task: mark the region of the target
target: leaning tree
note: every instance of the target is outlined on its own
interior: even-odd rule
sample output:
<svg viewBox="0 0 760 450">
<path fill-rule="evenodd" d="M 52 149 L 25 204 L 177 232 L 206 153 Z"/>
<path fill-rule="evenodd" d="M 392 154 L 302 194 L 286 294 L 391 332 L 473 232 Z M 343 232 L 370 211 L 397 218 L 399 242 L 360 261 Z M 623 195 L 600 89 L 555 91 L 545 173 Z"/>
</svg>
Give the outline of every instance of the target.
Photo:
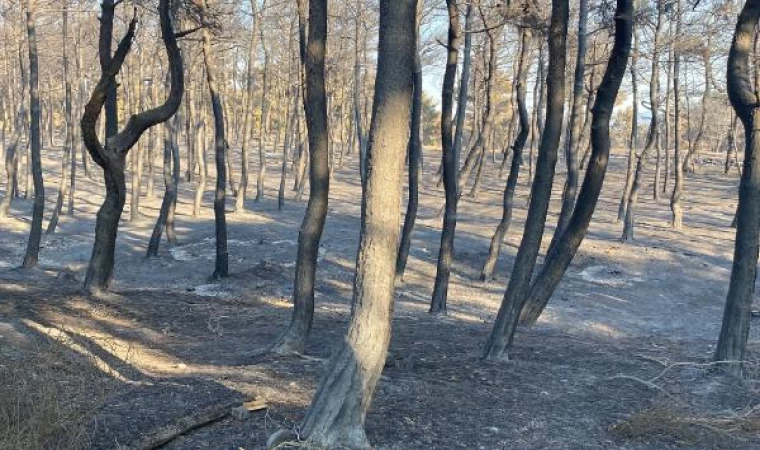
<svg viewBox="0 0 760 450">
<path fill-rule="evenodd" d="M 102 67 L 100 79 L 85 106 L 83 116 L 80 123 L 84 145 L 95 162 L 103 169 L 106 191 L 106 197 L 97 214 L 94 245 L 84 283 L 84 288 L 93 291 L 108 289 L 113 276 L 115 246 L 119 223 L 124 207 L 126 197 L 125 166 L 127 154 L 146 130 L 171 118 L 180 106 L 184 90 L 183 62 L 174 28 L 170 0 L 160 0 L 159 9 L 161 36 L 168 57 L 171 87 L 167 100 L 161 105 L 131 116 L 124 129 L 112 135 L 107 130 L 105 142 L 101 143 L 97 130 L 97 123 L 108 97 L 116 88 L 116 78 L 129 52 L 135 33 L 137 22 L 136 11 L 130 22 L 126 33 L 120 42 L 114 54 L 110 55 L 110 32 L 104 32 L 104 28 L 112 28 L 114 11 L 113 2 L 104 2 L 100 20 L 101 32 L 100 59 L 107 62 Z M 110 112 L 107 107 L 107 119 Z"/>
<path fill-rule="evenodd" d="M 739 190 L 739 202 L 736 215 L 736 236 L 732 270 L 729 288 L 720 335 L 714 357 L 716 361 L 729 361 L 730 370 L 737 373 L 741 370 L 740 361 L 744 360 L 750 326 L 750 311 L 754 293 L 759 249 L 758 240 L 760 233 L 760 139 L 757 134 L 756 125 L 760 124 L 760 103 L 752 87 L 750 65 L 750 56 L 753 51 L 753 39 L 760 16 L 760 0 L 748 0 L 739 15 L 733 40 L 729 54 L 727 76 L 727 86 L 728 96 L 737 116 L 743 122 L 745 133 L 745 156 Z"/>
</svg>

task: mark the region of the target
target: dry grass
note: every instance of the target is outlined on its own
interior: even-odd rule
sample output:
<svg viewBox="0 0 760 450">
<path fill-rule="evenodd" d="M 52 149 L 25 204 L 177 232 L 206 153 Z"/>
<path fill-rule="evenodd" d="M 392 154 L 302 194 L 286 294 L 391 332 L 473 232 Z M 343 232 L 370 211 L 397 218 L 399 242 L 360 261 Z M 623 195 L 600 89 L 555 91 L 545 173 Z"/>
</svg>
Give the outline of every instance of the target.
<svg viewBox="0 0 760 450">
<path fill-rule="evenodd" d="M 43 336 L 33 348 L 19 349 L 8 348 L 0 349 L 0 450 L 87 449 L 91 431 L 95 428 L 88 426 L 88 420 L 113 384 L 113 380 L 97 369 L 87 357 L 71 352 L 55 339 Z"/>
<path fill-rule="evenodd" d="M 630 439 L 636 439 L 653 437 L 657 435 L 665 435 L 687 444 L 703 443 L 709 441 L 741 440 L 756 434 L 760 431 L 760 412 L 757 407 L 740 412 L 724 412 L 720 414 L 710 415 L 695 413 L 675 403 L 661 403 L 632 415 L 625 420 L 612 426 L 611 431 L 618 436 Z"/>
</svg>

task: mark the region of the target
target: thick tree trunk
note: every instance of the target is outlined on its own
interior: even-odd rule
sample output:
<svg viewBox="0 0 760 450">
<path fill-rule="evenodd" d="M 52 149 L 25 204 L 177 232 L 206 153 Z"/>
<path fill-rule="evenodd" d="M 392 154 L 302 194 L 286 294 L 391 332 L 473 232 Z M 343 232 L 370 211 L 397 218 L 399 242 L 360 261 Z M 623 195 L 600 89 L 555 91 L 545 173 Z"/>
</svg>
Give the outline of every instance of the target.
<svg viewBox="0 0 760 450">
<path fill-rule="evenodd" d="M 529 134 L 530 122 L 526 101 L 527 83 L 527 74 L 529 70 L 531 49 L 530 50 L 531 32 L 528 28 L 523 28 L 521 32 L 521 40 L 519 62 L 516 74 L 515 87 L 519 118 L 519 131 L 512 147 L 512 158 L 510 169 L 503 196 L 503 207 L 501 219 L 491 239 L 488 256 L 481 272 L 480 279 L 485 282 L 489 281 L 492 277 L 504 238 L 510 226 L 514 202 L 514 196 L 519 176 L 523 150 Z"/>
<path fill-rule="evenodd" d="M 615 16 L 615 40 L 606 71 L 599 89 L 593 111 L 592 137 L 592 154 L 574 211 L 565 231 L 557 241 L 553 251 L 548 254 L 540 272 L 532 283 L 528 296 L 529 299 L 522 311 L 520 318 L 521 323 L 533 324 L 539 317 L 565 273 L 585 237 L 600 194 L 606 173 L 610 149 L 609 125 L 612 112 L 630 55 L 633 31 L 634 0 L 618 0 Z"/>
<path fill-rule="evenodd" d="M 750 326 L 750 312 L 755 286 L 759 248 L 758 241 L 760 234 L 760 137 L 757 133 L 757 127 L 760 122 L 760 110 L 758 106 L 755 93 L 751 91 L 749 60 L 751 38 L 756 32 L 756 28 L 760 15 L 760 0 L 747 0 L 739 16 L 728 60 L 727 85 L 729 99 L 745 128 L 745 151 L 744 166 L 739 191 L 739 204 L 737 212 L 737 227 L 732 272 L 721 330 L 714 357 L 715 361 L 730 361 L 729 370 L 735 373 L 740 373 L 745 355 Z"/>
<path fill-rule="evenodd" d="M 457 206 L 459 194 L 458 182 L 459 176 L 459 147 L 457 143 L 461 141 L 461 127 L 466 100 L 466 88 L 469 75 L 469 61 L 468 52 L 465 52 L 465 62 L 462 72 L 462 80 L 460 84 L 460 101 L 458 105 L 456 134 L 452 135 L 452 114 L 454 83 L 456 74 L 461 35 L 459 20 L 459 10 L 456 0 L 447 0 L 448 16 L 449 20 L 447 58 L 442 89 L 441 137 L 443 158 L 442 162 L 443 170 L 443 179 L 445 187 L 445 211 L 434 288 L 430 310 L 432 314 L 446 314 L 447 295 L 454 250 L 454 239 L 456 224 Z M 467 17 L 471 15 L 471 5 L 468 4 Z M 462 90 L 465 90 L 463 103 Z"/>
<path fill-rule="evenodd" d="M 409 135 L 413 84 L 413 62 L 415 50 L 415 20 L 416 0 L 380 1 L 380 11 L 377 77 L 367 159 L 366 185 L 362 201 L 362 220 L 354 286 L 352 315 L 346 337 L 330 362 L 300 429 L 300 435 L 312 446 L 320 448 L 371 449 L 364 428 L 365 418 L 384 365 L 390 340 L 393 308 L 395 264 L 398 249 L 399 225 L 404 156 Z"/>
<path fill-rule="evenodd" d="M 329 157 L 327 111 L 327 100 L 325 86 L 325 59 L 327 32 L 327 0 L 308 0 L 308 39 L 306 35 L 307 11 L 306 0 L 298 0 L 299 26 L 299 45 L 301 60 L 306 72 L 306 95 L 304 105 L 308 131 L 309 155 L 309 174 L 310 190 L 308 204 L 299 232 L 294 289 L 294 307 L 290 323 L 287 329 L 273 346 L 272 351 L 279 354 L 298 352 L 303 352 L 313 322 L 315 278 L 319 245 L 327 216 L 329 187 Z"/>
<path fill-rule="evenodd" d="M 561 0 L 553 0 L 549 32 L 549 63 L 546 80 L 547 88 L 547 97 L 546 120 L 541 138 L 534 180 L 531 191 L 531 198 L 524 233 L 515 261 L 509 283 L 493 329 L 486 344 L 484 358 L 488 360 L 503 360 L 508 358 L 507 354 L 513 338 L 519 316 L 525 301 L 543 236 L 557 159 L 557 152 L 564 122 L 565 78 L 569 6 L 568 2 Z"/>
<path fill-rule="evenodd" d="M 23 268 L 32 268 L 37 266 L 42 230 L 42 224 L 45 200 L 41 158 L 41 143 L 40 128 L 41 114 L 39 92 L 39 69 L 36 28 L 36 0 L 26 0 L 26 21 L 29 61 L 30 139 L 31 168 L 34 184 L 34 196 L 32 218 L 30 233 L 23 264 Z"/>
</svg>

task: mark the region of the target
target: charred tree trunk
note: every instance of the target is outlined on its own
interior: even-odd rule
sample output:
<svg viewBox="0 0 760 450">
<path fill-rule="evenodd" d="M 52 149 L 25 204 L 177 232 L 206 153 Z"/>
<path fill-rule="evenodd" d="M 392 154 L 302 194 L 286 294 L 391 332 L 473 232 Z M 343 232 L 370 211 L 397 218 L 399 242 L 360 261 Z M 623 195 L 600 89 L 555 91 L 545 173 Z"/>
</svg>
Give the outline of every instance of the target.
<svg viewBox="0 0 760 450">
<path fill-rule="evenodd" d="M 242 138 L 241 153 L 241 176 L 236 197 L 235 208 L 235 212 L 241 212 L 245 210 L 245 201 L 248 188 L 250 159 L 249 150 L 249 146 L 252 133 L 253 123 L 254 95 L 254 81 L 257 41 L 259 34 L 258 27 L 257 6 L 258 0 L 251 0 L 252 22 L 252 27 L 248 60 L 248 68 L 246 80 L 246 101 L 243 120 L 244 126 Z"/>
<path fill-rule="evenodd" d="M 739 191 L 739 205 L 737 211 L 737 227 L 732 272 L 720 335 L 714 357 L 715 361 L 730 361 L 729 370 L 735 373 L 740 373 L 745 355 L 750 326 L 750 312 L 755 286 L 758 257 L 758 239 L 760 235 L 760 138 L 756 129 L 760 122 L 760 108 L 755 94 L 751 89 L 749 60 L 752 37 L 756 32 L 756 28 L 760 15 L 760 0 L 747 0 L 738 18 L 736 29 L 728 60 L 727 85 L 729 99 L 745 129 L 745 153 L 744 164 Z"/>
<path fill-rule="evenodd" d="M 408 168 L 408 200 L 396 265 L 396 281 L 400 282 L 403 278 L 411 245 L 411 238 L 417 215 L 419 200 L 420 167 L 422 150 L 421 133 L 422 107 L 422 72 L 420 58 L 420 48 L 415 48 L 413 78 L 413 93 L 409 141 L 407 146 Z M 418 11 L 416 15 L 415 30 L 415 35 L 419 36 L 419 29 L 421 17 L 421 7 L 422 3 L 417 0 Z"/>
<path fill-rule="evenodd" d="M 598 91 L 593 111 L 592 137 L 592 154 L 574 211 L 565 231 L 557 241 L 553 251 L 548 254 L 540 272 L 532 283 L 528 296 L 529 300 L 523 309 L 520 318 L 521 323 L 533 324 L 539 317 L 565 273 L 585 237 L 600 194 L 606 173 L 610 149 L 609 125 L 612 112 L 627 65 L 632 45 L 634 0 L 618 0 L 615 18 L 615 40 L 606 71 Z"/>
<path fill-rule="evenodd" d="M 547 87 L 547 96 L 546 121 L 543 127 L 534 180 L 532 186 L 530 204 L 523 237 L 515 261 L 509 283 L 493 329 L 486 344 L 484 358 L 488 360 L 503 360 L 508 358 L 507 353 L 510 347 L 521 311 L 527 296 L 530 283 L 543 235 L 557 160 L 557 152 L 564 122 L 565 78 L 569 8 L 568 2 L 561 0 L 553 0 L 549 33 L 549 62 L 546 81 Z"/>
<path fill-rule="evenodd" d="M 211 35 L 208 29 L 204 28 L 202 35 L 202 47 L 207 84 L 210 96 L 214 122 L 214 142 L 216 175 L 217 173 L 213 208 L 215 219 L 216 252 L 215 267 L 212 278 L 217 279 L 229 277 L 228 259 L 226 213 L 226 183 L 227 179 L 225 125 L 223 106 L 221 96 L 217 86 L 216 75 L 216 64 L 211 45 Z M 200 0 L 204 8 L 207 8 L 205 0 Z"/>
<path fill-rule="evenodd" d="M 526 99 L 527 85 L 527 75 L 530 63 L 530 51 L 531 32 L 528 28 L 523 28 L 521 32 L 521 40 L 519 62 L 516 74 L 516 87 L 515 87 L 519 118 L 519 131 L 512 148 L 512 158 L 510 169 L 503 196 L 503 209 L 501 219 L 491 240 L 488 257 L 481 272 L 481 280 L 487 283 L 492 277 L 504 238 L 510 226 L 514 202 L 514 196 L 518 180 L 522 157 L 522 153 L 530 131 L 530 120 L 528 112 Z"/>
<path fill-rule="evenodd" d="M 581 98 L 583 94 L 584 86 L 588 5 L 588 0 L 579 0 L 578 38 L 577 51 L 573 87 L 572 107 L 567 130 L 565 154 L 567 169 L 567 178 L 563 189 L 562 200 L 562 205 L 555 232 L 549 247 L 548 253 L 552 252 L 558 239 L 562 236 L 569 221 L 574 208 L 578 184 L 578 149 L 580 141 L 581 127 L 581 116 L 583 109 Z"/>
<path fill-rule="evenodd" d="M 108 288 L 112 279 L 114 263 L 115 245 L 119 222 L 125 202 L 126 188 L 124 175 L 125 157 L 128 152 L 147 129 L 171 118 L 180 106 L 184 89 L 184 78 L 182 57 L 178 47 L 172 23 L 169 0 L 159 0 L 159 10 L 162 40 L 169 60 L 171 83 L 170 93 L 165 103 L 152 109 L 131 116 L 124 130 L 106 139 L 104 146 L 97 135 L 97 122 L 110 91 L 129 51 L 135 33 L 136 17 L 130 22 L 128 30 L 111 58 L 109 48 L 108 62 L 86 106 L 81 122 L 81 127 L 84 143 L 88 151 L 99 166 L 103 168 L 106 187 L 106 198 L 98 213 L 96 222 L 95 243 L 84 283 L 86 289 L 96 291 Z M 106 3 L 110 0 L 104 0 L 103 15 L 107 14 Z M 108 21 L 101 18 L 101 27 L 106 26 Z M 107 59 L 101 54 L 101 60 Z M 101 37 L 106 34 L 101 32 Z"/>
<path fill-rule="evenodd" d="M 308 0 L 308 39 L 306 34 L 307 14 L 306 0 L 298 0 L 299 26 L 299 52 L 306 75 L 305 80 L 306 84 L 304 107 L 308 131 L 309 155 L 309 174 L 310 190 L 308 204 L 299 233 L 293 300 L 294 306 L 290 324 L 272 348 L 273 352 L 283 354 L 303 351 L 310 332 L 313 320 L 315 279 L 319 246 L 327 215 L 329 187 L 329 157 L 327 111 L 327 99 L 325 87 L 325 56 L 327 40 L 327 0 Z"/>
<path fill-rule="evenodd" d="M 367 158 L 366 186 L 362 197 L 362 219 L 354 285 L 353 308 L 349 328 L 342 344 L 332 358 L 300 429 L 300 437 L 305 438 L 310 446 L 321 448 L 367 449 L 371 447 L 364 429 L 365 418 L 385 362 L 391 335 L 391 322 L 393 309 L 395 264 L 398 248 L 401 192 L 403 183 L 403 163 L 409 135 L 413 84 L 413 64 L 415 49 L 415 22 L 416 0 L 380 1 L 380 13 L 377 76 Z M 277 436 L 270 440 L 270 449 L 278 444 Z"/>
<path fill-rule="evenodd" d="M 446 314 L 446 302 L 452 261 L 453 257 L 458 197 L 459 146 L 456 142 L 461 142 L 461 127 L 465 106 L 462 102 L 462 90 L 465 90 L 464 98 L 466 104 L 466 79 L 469 75 L 469 59 L 465 59 L 466 65 L 462 71 L 462 81 L 460 85 L 460 101 L 458 105 L 456 134 L 452 136 L 452 114 L 454 83 L 456 74 L 461 35 L 459 20 L 459 10 L 456 0 L 447 0 L 449 24 L 447 47 L 447 59 L 442 88 L 441 138 L 443 157 L 442 163 L 446 202 L 436 276 L 430 311 L 433 314 Z M 470 15 L 471 5 L 468 5 L 467 14 Z"/>
<path fill-rule="evenodd" d="M 41 115 L 39 91 L 39 69 L 36 28 L 36 0 L 26 0 L 26 24 L 28 44 L 29 64 L 30 138 L 31 169 L 34 183 L 34 196 L 31 229 L 24 259 L 22 264 L 24 268 L 32 268 L 37 266 L 42 230 L 42 224 L 45 200 L 41 158 L 41 142 L 40 127 Z"/>
<path fill-rule="evenodd" d="M 176 205 L 179 173 L 179 151 L 177 143 L 177 139 L 178 129 L 180 124 L 177 115 L 175 117 L 164 124 L 163 170 L 163 176 L 165 187 L 165 192 L 162 201 L 158 217 L 149 242 L 147 253 L 146 257 L 157 257 L 162 233 L 166 228 L 167 236 L 167 240 L 171 246 L 176 244 L 176 239 L 172 228 L 173 224 L 173 210 Z"/>
</svg>

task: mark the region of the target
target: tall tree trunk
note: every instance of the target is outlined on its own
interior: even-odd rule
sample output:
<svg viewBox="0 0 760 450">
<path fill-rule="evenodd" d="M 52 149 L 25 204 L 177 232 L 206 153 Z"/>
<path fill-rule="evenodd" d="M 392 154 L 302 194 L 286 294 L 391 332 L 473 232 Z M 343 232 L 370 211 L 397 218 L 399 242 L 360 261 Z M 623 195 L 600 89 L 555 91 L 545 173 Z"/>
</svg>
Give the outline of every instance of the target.
<svg viewBox="0 0 760 450">
<path fill-rule="evenodd" d="M 503 207 L 501 219 L 492 237 L 489 248 L 489 253 L 480 275 L 481 281 L 488 282 L 492 277 L 504 238 L 510 226 L 514 202 L 514 196 L 519 176 L 519 172 L 522 160 L 522 153 L 529 134 L 531 124 L 528 112 L 526 99 L 527 85 L 527 74 L 529 70 L 531 49 L 530 44 L 532 37 L 530 29 L 524 27 L 521 31 L 521 41 L 518 67 L 515 76 L 515 87 L 519 118 L 519 131 L 512 147 L 512 158 L 510 169 L 503 196 Z"/>
<path fill-rule="evenodd" d="M 664 11 L 665 7 L 662 0 L 658 0 L 658 9 L 653 46 L 650 80 L 649 87 L 651 119 L 645 146 L 640 155 L 636 156 L 635 172 L 624 210 L 624 228 L 621 239 L 624 243 L 634 239 L 635 227 L 635 213 L 644 170 L 648 156 L 652 148 L 659 148 L 659 95 L 660 91 L 659 82 L 660 73 L 659 66 L 659 49 Z M 632 65 L 636 58 L 632 57 Z"/>
<path fill-rule="evenodd" d="M 133 18 L 114 55 L 110 55 L 110 49 L 102 45 L 100 50 L 109 50 L 108 63 L 102 71 L 101 77 L 88 102 L 81 120 L 81 127 L 84 143 L 88 151 L 99 166 L 103 168 L 106 188 L 106 198 L 97 215 L 94 247 L 84 282 L 85 289 L 96 291 L 108 288 L 112 279 L 114 263 L 115 245 L 119 222 L 124 207 L 126 192 L 124 172 L 126 155 L 146 130 L 171 118 L 180 106 L 184 89 L 184 78 L 182 58 L 172 24 L 169 0 L 160 0 L 159 7 L 161 34 L 169 63 L 171 82 L 171 87 L 167 100 L 160 106 L 131 116 L 125 128 L 120 132 L 106 139 L 105 145 L 101 144 L 97 131 L 97 122 L 111 89 L 129 51 L 134 36 L 137 19 Z M 109 12 L 105 4 L 111 0 L 104 0 L 101 18 L 101 28 L 109 22 L 102 18 Z M 101 60 L 106 58 L 101 54 Z"/>
<path fill-rule="evenodd" d="M 326 373 L 302 423 L 300 436 L 308 440 L 309 445 L 321 448 L 371 449 L 364 427 L 367 412 L 385 362 L 391 335 L 391 323 L 393 310 L 395 263 L 397 256 L 404 155 L 408 143 L 413 85 L 413 62 L 415 50 L 415 22 L 416 0 L 380 0 L 380 13 L 377 76 L 367 158 L 366 188 L 363 193 L 361 229 L 355 276 L 352 313 L 346 337 L 328 365 Z M 276 444 L 272 438 L 270 448 Z"/>
<path fill-rule="evenodd" d="M 299 53 L 305 69 L 305 97 L 304 106 L 308 132 L 310 168 L 309 174 L 310 190 L 308 203 L 299 234 L 293 297 L 294 307 L 290 323 L 287 329 L 278 339 L 272 348 L 275 353 L 303 352 L 313 322 L 315 278 L 319 245 L 323 231 L 328 207 L 329 181 L 329 157 L 327 111 L 327 100 L 325 86 L 325 57 L 327 41 L 327 0 L 308 0 L 308 39 L 306 34 L 307 16 L 307 7 L 306 0 L 298 0 L 299 28 Z"/>
<path fill-rule="evenodd" d="M 456 74 L 461 35 L 459 20 L 459 9 L 456 0 L 447 0 L 447 4 L 449 23 L 447 47 L 447 59 L 442 88 L 441 131 L 443 178 L 445 189 L 445 211 L 434 288 L 430 310 L 434 314 L 446 314 L 447 295 L 454 250 L 454 239 L 456 224 L 457 206 L 459 194 L 458 183 L 459 173 L 459 143 L 461 143 L 461 129 L 466 101 L 467 78 L 469 77 L 469 53 L 465 50 L 465 59 L 462 71 L 462 80 L 460 84 L 460 96 L 458 105 L 456 134 L 452 135 L 452 114 L 454 83 Z M 467 4 L 467 18 L 471 13 L 471 5 Z M 464 89 L 464 97 L 461 96 Z"/>
<path fill-rule="evenodd" d="M 581 116 L 583 109 L 581 98 L 583 94 L 584 86 L 588 5 L 588 0 L 579 0 L 578 37 L 577 52 L 573 85 L 573 92 L 571 113 L 569 118 L 568 133 L 565 142 L 565 154 L 567 169 L 567 178 L 563 189 L 562 204 L 555 232 L 549 247 L 548 254 L 552 252 L 557 241 L 563 234 L 573 211 L 578 185 L 578 147 L 580 142 L 581 126 Z"/>
<path fill-rule="evenodd" d="M 557 160 L 557 152 L 564 122 L 565 78 L 569 5 L 567 1 L 553 0 L 549 32 L 549 62 L 546 81 L 547 87 L 547 98 L 546 121 L 543 127 L 534 179 L 531 191 L 531 199 L 523 237 L 515 261 L 509 283 L 493 329 L 486 344 L 484 358 L 490 360 L 502 360 L 508 357 L 507 353 L 512 341 L 521 310 L 525 302 L 543 235 Z"/>
<path fill-rule="evenodd" d="M 44 197 L 44 187 L 41 158 L 41 145 L 40 126 L 41 114 L 39 92 L 39 69 L 36 28 L 36 0 L 26 0 L 26 24 L 28 43 L 29 65 L 30 135 L 31 167 L 34 184 L 34 196 L 31 229 L 23 263 L 23 268 L 32 268 L 37 266 L 41 237 L 45 198 Z"/>
<path fill-rule="evenodd" d="M 259 129 L 258 143 L 259 163 L 259 169 L 257 177 L 257 189 L 255 201 L 260 203 L 264 198 L 264 186 L 267 160 L 266 158 L 265 139 L 268 133 L 268 127 L 269 107 L 267 99 L 267 93 L 269 88 L 267 72 L 269 67 L 269 54 L 264 39 L 263 28 L 260 28 L 260 33 L 261 45 L 264 52 L 264 62 L 261 98 L 261 121 Z"/>
<path fill-rule="evenodd" d="M 676 231 L 680 231 L 682 227 L 682 216 L 683 212 L 681 203 L 683 184 L 683 166 L 681 163 L 680 120 L 680 50 L 675 48 L 673 54 L 674 58 L 673 67 L 674 115 L 674 161 L 675 179 L 673 192 L 671 196 L 670 206 L 673 215 L 671 224 L 671 228 Z M 681 0 L 677 0 L 676 36 L 680 36 L 681 24 Z"/>
<path fill-rule="evenodd" d="M 253 128 L 255 63 L 257 54 L 257 41 L 259 34 L 258 26 L 257 7 L 258 0 L 250 0 L 252 17 L 251 34 L 249 49 L 247 74 L 246 81 L 246 101 L 243 120 L 244 126 L 241 149 L 241 177 L 237 193 L 235 205 L 235 212 L 241 212 L 245 210 L 245 201 L 248 188 L 250 159 L 249 150 L 249 146 Z"/>
<path fill-rule="evenodd" d="M 592 154 L 575 208 L 565 231 L 556 242 L 553 252 L 549 252 L 540 272 L 532 283 L 528 296 L 529 299 L 522 311 L 520 318 L 521 323 L 533 324 L 539 317 L 565 273 L 585 237 L 600 194 L 606 173 L 610 149 L 609 125 L 612 112 L 630 55 L 633 36 L 634 0 L 618 0 L 615 16 L 615 40 L 606 71 L 599 89 L 593 111 L 592 137 Z"/>
<path fill-rule="evenodd" d="M 760 234 L 760 137 L 757 133 L 757 127 L 760 122 L 760 110 L 755 93 L 751 91 L 751 86 L 749 62 L 751 37 L 757 32 L 756 28 L 760 15 L 760 0 L 747 0 L 739 16 L 728 60 L 727 85 L 729 100 L 743 124 L 745 132 L 745 152 L 744 165 L 739 190 L 739 205 L 737 211 L 737 227 L 732 271 L 722 325 L 714 357 L 715 361 L 732 361 L 728 369 L 736 373 L 740 372 L 745 355 L 750 326 L 750 312 L 755 286 L 759 248 L 758 241 Z"/>
<path fill-rule="evenodd" d="M 403 278 L 411 245 L 411 238 L 417 215 L 419 199 L 420 166 L 422 149 L 421 132 L 422 110 L 422 96 L 423 92 L 422 79 L 422 71 L 420 59 L 420 50 L 418 46 L 415 50 L 413 72 L 413 94 L 409 140 L 407 147 L 408 169 L 408 200 L 396 264 L 396 281 L 400 282 Z M 417 0 L 417 9 L 415 25 L 415 35 L 418 37 L 422 10 L 421 11 L 422 2 Z"/>
<path fill-rule="evenodd" d="M 63 22 L 62 51 L 63 79 L 65 94 L 65 136 L 61 167 L 61 177 L 59 183 L 57 199 L 51 219 L 46 230 L 46 234 L 50 234 L 55 233 L 57 226 L 59 217 L 62 212 L 64 200 L 68 194 L 68 180 L 70 161 L 74 146 L 74 127 L 72 107 L 72 92 L 70 76 L 68 66 L 68 3 L 64 3 L 63 8 Z"/>
<path fill-rule="evenodd" d="M 227 182 L 225 123 L 222 101 L 216 79 L 216 64 L 211 45 L 211 35 L 208 29 L 204 28 L 202 35 L 202 47 L 208 90 L 210 95 L 214 122 L 214 142 L 216 174 L 216 184 L 214 202 L 216 249 L 215 268 L 211 278 L 217 279 L 229 277 L 228 259 L 226 213 L 226 180 Z M 208 7 L 205 0 L 200 0 L 204 8 Z"/>
<path fill-rule="evenodd" d="M 630 73 L 631 77 L 632 95 L 631 124 L 631 130 L 628 145 L 628 162 L 626 174 L 626 181 L 620 200 L 616 222 L 623 220 L 626 218 L 629 201 L 635 180 L 635 174 L 637 167 L 637 149 L 638 127 L 638 97 L 637 64 L 637 42 L 635 33 L 634 32 L 633 50 L 633 54 L 631 58 Z"/>
</svg>

